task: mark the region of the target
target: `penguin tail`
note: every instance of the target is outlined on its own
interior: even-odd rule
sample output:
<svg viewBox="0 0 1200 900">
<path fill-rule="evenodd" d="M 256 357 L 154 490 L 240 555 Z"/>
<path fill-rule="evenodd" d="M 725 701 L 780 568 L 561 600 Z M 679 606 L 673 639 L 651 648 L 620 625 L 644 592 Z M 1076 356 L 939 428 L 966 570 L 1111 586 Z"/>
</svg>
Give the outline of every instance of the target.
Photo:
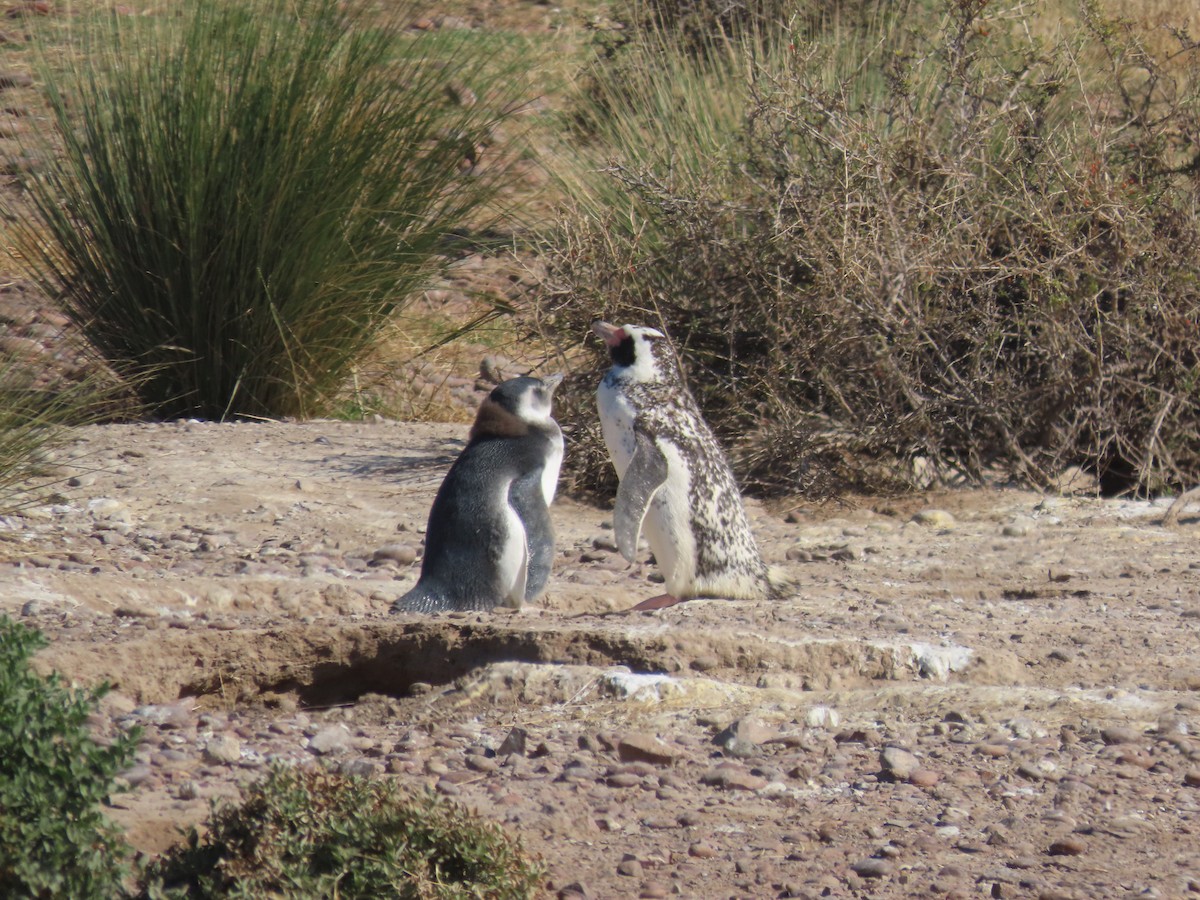
<svg viewBox="0 0 1200 900">
<path fill-rule="evenodd" d="M 799 580 L 793 576 L 790 572 L 782 567 L 772 565 L 767 568 L 767 582 L 772 599 L 782 599 L 793 596 L 799 593 L 800 587 Z"/>
</svg>

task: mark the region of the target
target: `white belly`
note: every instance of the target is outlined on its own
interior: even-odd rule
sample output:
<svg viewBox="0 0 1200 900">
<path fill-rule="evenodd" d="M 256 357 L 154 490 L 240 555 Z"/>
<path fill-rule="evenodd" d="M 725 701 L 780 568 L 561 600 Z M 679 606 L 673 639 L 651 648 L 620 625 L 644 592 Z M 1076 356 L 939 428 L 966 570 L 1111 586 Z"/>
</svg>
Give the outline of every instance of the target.
<svg viewBox="0 0 1200 900">
<path fill-rule="evenodd" d="M 687 471 L 675 446 L 659 442 L 658 446 L 666 458 L 668 469 L 667 479 L 652 501 L 643 525 L 644 532 L 664 579 L 667 591 L 675 596 L 688 596 L 695 582 L 696 570 L 696 547 L 692 528 Z"/>
<path fill-rule="evenodd" d="M 601 382 L 597 395 L 599 412 L 604 440 L 618 477 L 623 477 L 634 452 L 635 442 L 633 424 L 636 417 L 636 411 L 625 395 L 605 382 Z"/>
<path fill-rule="evenodd" d="M 506 535 L 503 544 L 503 552 L 498 560 L 496 577 L 503 596 L 502 605 L 519 609 L 523 603 L 528 572 L 528 549 L 524 526 L 520 518 L 508 503 L 509 482 L 505 481 L 498 501 L 505 515 Z"/>
<path fill-rule="evenodd" d="M 654 555 L 658 568 L 662 572 L 667 590 L 675 596 L 689 596 L 695 580 L 695 540 L 692 532 L 687 471 L 677 450 L 672 445 L 659 442 L 658 446 L 666 458 L 668 469 L 667 481 L 655 495 L 643 523 L 643 533 Z M 597 395 L 603 435 L 611 459 L 619 477 L 623 477 L 633 455 L 636 444 L 633 427 L 636 411 L 624 393 L 602 382 Z"/>
<path fill-rule="evenodd" d="M 542 489 L 547 507 L 552 503 L 556 492 L 556 488 L 564 455 L 564 444 L 561 431 L 558 431 L 542 474 Z"/>
</svg>

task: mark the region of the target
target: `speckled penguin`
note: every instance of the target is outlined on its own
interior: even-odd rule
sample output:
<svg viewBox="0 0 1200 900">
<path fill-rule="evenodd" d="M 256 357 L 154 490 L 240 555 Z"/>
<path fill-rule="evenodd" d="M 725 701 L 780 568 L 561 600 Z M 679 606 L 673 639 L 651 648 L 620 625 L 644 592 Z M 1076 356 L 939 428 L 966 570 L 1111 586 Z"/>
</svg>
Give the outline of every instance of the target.
<svg viewBox="0 0 1200 900">
<path fill-rule="evenodd" d="M 634 561 L 642 528 L 664 577 L 667 594 L 644 601 L 635 608 L 661 608 L 691 597 L 760 599 L 778 596 L 780 588 L 763 560 L 748 523 L 740 492 L 723 452 L 685 384 L 673 350 L 663 333 L 651 327 L 594 322 L 593 329 L 609 347 L 612 364 L 598 388 L 598 403 L 604 439 L 620 481 L 614 513 L 616 545 L 626 560 Z"/>
<path fill-rule="evenodd" d="M 555 494 L 563 453 L 563 434 L 551 414 L 552 396 L 563 375 L 540 378 L 520 376 L 498 385 L 480 405 L 467 445 L 442 482 L 429 515 L 421 574 L 416 585 L 392 605 L 392 612 L 424 612 L 488 610 L 498 606 L 518 607 L 541 596 L 546 587 L 553 557 L 554 535 L 548 508 Z"/>
</svg>

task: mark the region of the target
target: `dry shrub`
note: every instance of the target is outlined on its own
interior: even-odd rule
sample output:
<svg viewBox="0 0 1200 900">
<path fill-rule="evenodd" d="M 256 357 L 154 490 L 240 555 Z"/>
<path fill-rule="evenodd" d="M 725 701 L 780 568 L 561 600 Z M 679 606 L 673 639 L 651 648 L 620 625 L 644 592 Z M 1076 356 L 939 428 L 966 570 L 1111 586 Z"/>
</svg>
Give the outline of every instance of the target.
<svg viewBox="0 0 1200 900">
<path fill-rule="evenodd" d="M 651 76 L 632 86 L 623 65 L 619 104 L 603 105 L 579 164 L 603 175 L 565 180 L 575 203 L 553 239 L 551 274 L 540 302 L 543 332 L 565 344 L 579 339 L 592 317 L 649 322 L 668 329 L 691 370 L 691 385 L 716 431 L 726 439 L 745 485 L 764 491 L 890 490 L 937 479 L 1004 477 L 1046 488 L 1067 465 L 1084 466 L 1110 491 L 1152 492 L 1200 480 L 1200 393 L 1197 192 L 1200 176 L 1200 52 L 1184 32 L 1175 32 L 1169 60 L 1147 51 L 1133 26 L 1107 20 L 1091 5 L 1078 10 L 1083 27 L 1052 43 L 1029 36 L 1021 15 L 968 1 L 949 5 L 935 16 L 915 4 L 816 27 L 802 9 L 787 40 L 728 40 L 701 61 L 660 34 L 633 46 Z M 660 83 L 719 96 L 737 112 L 698 120 L 689 104 L 663 97 Z M 702 164 L 688 154 L 694 132 L 717 129 Z M 583 485 L 609 475 L 592 469 L 569 476 Z M 672 128 L 685 139 L 663 145 Z M 690 83 L 678 73 L 704 71 Z M 591 85 L 604 85 L 603 64 Z"/>
</svg>

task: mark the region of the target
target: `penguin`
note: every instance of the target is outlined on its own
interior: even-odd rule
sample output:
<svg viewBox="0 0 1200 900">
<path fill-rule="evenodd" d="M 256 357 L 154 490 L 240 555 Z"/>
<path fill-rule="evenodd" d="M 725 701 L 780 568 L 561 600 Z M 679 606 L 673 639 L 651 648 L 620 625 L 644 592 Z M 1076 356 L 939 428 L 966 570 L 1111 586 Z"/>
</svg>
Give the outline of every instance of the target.
<svg viewBox="0 0 1200 900">
<path fill-rule="evenodd" d="M 522 376 L 501 382 L 480 405 L 467 444 L 446 475 L 436 495 L 428 518 L 424 556 L 418 583 L 392 605 L 391 612 L 425 612 L 489 610 L 501 605 L 516 608 L 541 596 L 549 578 L 554 548 L 554 534 L 548 508 L 554 497 L 564 452 L 563 433 L 551 414 L 552 395 L 564 377 L 560 374 L 541 378 Z"/>
<path fill-rule="evenodd" d="M 643 528 L 669 593 L 640 602 L 634 609 L 658 609 L 696 596 L 755 600 L 780 597 L 784 581 L 768 570 L 752 534 L 737 484 L 725 456 L 686 385 L 673 350 L 663 333 L 653 328 L 628 324 L 619 327 L 599 320 L 591 327 L 607 346 L 613 363 L 598 386 L 597 399 L 605 444 L 620 480 L 614 512 L 614 530 L 618 549 L 629 562 L 635 561 L 640 534 Z"/>
</svg>

